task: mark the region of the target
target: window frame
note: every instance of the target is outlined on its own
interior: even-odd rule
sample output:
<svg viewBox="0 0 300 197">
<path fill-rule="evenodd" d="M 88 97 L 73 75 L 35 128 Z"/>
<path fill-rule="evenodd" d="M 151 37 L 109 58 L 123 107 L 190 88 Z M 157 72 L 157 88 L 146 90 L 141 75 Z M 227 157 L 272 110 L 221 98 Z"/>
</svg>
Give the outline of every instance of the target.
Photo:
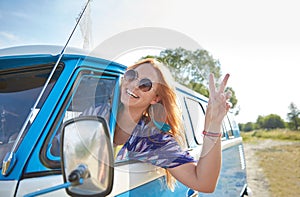
<svg viewBox="0 0 300 197">
<path fill-rule="evenodd" d="M 227 114 L 224 118 L 222 124 L 224 134 L 225 132 L 226 139 L 231 139 L 235 138 L 231 123 L 231 120 L 230 122 L 229 118 Z"/>
<path fill-rule="evenodd" d="M 184 99 L 188 116 L 190 127 L 191 128 L 194 140 L 195 141 L 197 145 L 199 145 L 203 144 L 203 141 L 202 130 L 198 131 L 197 129 L 197 128 L 199 129 L 204 129 L 205 111 L 204 107 L 203 106 L 204 103 L 199 100 L 192 97 L 185 96 Z M 197 115 L 200 115 L 199 120 L 196 122 L 201 124 L 202 128 L 199 128 L 198 124 L 196 127 L 197 127 L 196 129 L 194 124 L 194 122 L 191 116 L 191 114 L 188 102 L 187 100 L 189 100 L 192 102 L 194 102 L 194 104 L 199 105 L 200 108 L 202 112 L 203 113 Z M 203 120 L 201 120 L 201 117 L 203 117 Z M 200 112 L 199 110 L 198 112 Z"/>
<path fill-rule="evenodd" d="M 100 69 L 96 70 L 88 68 L 85 68 L 78 71 L 75 78 L 70 87 L 70 89 L 67 93 L 62 105 L 59 110 L 45 140 L 40 150 L 40 159 L 43 165 L 51 169 L 57 169 L 61 167 L 61 156 L 55 156 L 50 153 L 51 144 L 53 139 L 64 121 L 63 118 L 69 106 L 73 96 L 79 86 L 82 79 L 86 76 L 95 77 L 100 79 L 104 76 L 111 79 L 115 81 L 115 88 L 117 87 L 120 76 L 118 73 L 114 73 Z M 114 113 L 110 113 L 110 122 L 108 122 L 108 127 L 111 128 L 111 125 L 114 124 L 113 117 Z M 111 89 L 112 97 L 112 101 L 119 95 L 115 95 L 116 91 Z M 67 83 L 66 87 L 70 85 Z M 100 75 L 94 75 L 98 73 Z"/>
</svg>

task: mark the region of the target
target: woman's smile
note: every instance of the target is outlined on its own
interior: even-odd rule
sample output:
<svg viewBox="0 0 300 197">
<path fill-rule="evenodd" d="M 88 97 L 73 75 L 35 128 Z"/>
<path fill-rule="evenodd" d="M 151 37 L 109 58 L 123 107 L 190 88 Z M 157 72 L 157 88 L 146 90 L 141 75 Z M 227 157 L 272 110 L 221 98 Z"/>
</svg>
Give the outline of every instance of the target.
<svg viewBox="0 0 300 197">
<path fill-rule="evenodd" d="M 141 98 L 135 94 L 127 88 L 126 91 L 127 94 L 132 97 L 136 99 L 139 98 Z"/>
</svg>

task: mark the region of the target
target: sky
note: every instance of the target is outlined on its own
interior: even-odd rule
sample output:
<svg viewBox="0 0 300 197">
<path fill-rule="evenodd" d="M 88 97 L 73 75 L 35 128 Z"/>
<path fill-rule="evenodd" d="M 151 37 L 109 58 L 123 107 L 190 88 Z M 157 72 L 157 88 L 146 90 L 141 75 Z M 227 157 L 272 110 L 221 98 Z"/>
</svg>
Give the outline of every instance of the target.
<svg viewBox="0 0 300 197">
<path fill-rule="evenodd" d="M 102 0 L 93 0 L 90 5 L 90 24 L 89 28 L 90 42 L 89 49 L 93 50 L 99 46 L 105 46 L 107 50 L 117 51 L 117 61 L 126 64 L 132 63 L 144 53 L 158 53 L 160 47 L 158 43 L 130 50 L 123 45 L 131 45 L 124 41 L 119 44 L 107 45 L 111 38 L 124 32 L 146 27 L 166 29 L 180 34 L 189 39 L 211 53 L 214 58 L 220 61 L 222 74 L 231 73 L 228 84 L 235 92 L 240 110 L 239 114 L 236 118 L 240 123 L 255 122 L 259 115 L 264 116 L 271 114 L 278 114 L 285 120 L 289 111 L 288 107 L 292 101 L 300 108 L 300 92 L 298 87 L 300 83 L 299 70 L 300 63 L 299 59 L 300 45 L 300 14 L 297 0 L 212 0 L 208 1 L 198 0 L 183 1 L 179 0 L 112 0 L 108 1 Z M 64 45 L 67 40 L 86 1 L 81 0 L 0 0 L 0 49 L 19 45 L 40 44 Z M 68 46 L 83 48 L 83 37 L 78 27 Z M 156 35 L 155 39 L 159 39 L 156 34 L 148 34 L 140 39 L 150 40 Z M 173 44 L 189 41 L 182 39 L 177 39 Z M 135 38 L 130 38 L 127 42 L 135 42 Z M 167 39 L 162 36 L 160 43 Z M 137 35 L 136 39 L 141 38 Z"/>
</svg>

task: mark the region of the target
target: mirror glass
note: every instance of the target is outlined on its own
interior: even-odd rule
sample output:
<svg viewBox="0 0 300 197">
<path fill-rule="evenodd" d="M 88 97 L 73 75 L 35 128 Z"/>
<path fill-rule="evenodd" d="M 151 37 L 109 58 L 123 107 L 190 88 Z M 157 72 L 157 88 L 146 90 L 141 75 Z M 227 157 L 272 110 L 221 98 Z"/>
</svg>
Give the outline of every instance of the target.
<svg viewBox="0 0 300 197">
<path fill-rule="evenodd" d="M 111 191 L 113 174 L 112 167 L 113 163 L 112 148 L 109 136 L 106 122 L 103 118 L 95 117 L 80 117 L 66 122 L 63 129 L 62 146 L 63 170 L 64 178 L 65 182 L 68 181 L 68 177 L 74 170 L 78 169 L 78 166 L 86 166 L 88 171 L 88 177 L 84 179 L 83 184 L 69 187 L 67 190 L 68 193 L 79 195 L 99 195 L 101 194 L 106 195 Z"/>
</svg>

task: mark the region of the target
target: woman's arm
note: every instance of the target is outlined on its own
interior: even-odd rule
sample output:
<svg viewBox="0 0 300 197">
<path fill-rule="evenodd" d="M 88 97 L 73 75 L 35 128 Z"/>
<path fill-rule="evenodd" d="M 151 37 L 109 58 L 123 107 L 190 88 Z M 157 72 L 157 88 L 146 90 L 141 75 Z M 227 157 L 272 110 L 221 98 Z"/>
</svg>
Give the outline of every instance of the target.
<svg viewBox="0 0 300 197">
<path fill-rule="evenodd" d="M 203 146 L 200 158 L 197 164 L 193 163 L 189 163 L 173 168 L 168 169 L 173 176 L 188 187 L 197 191 L 210 193 L 214 191 L 217 183 L 221 167 L 221 138 L 217 137 L 205 136 L 204 139 Z M 221 133 L 221 127 L 222 121 L 224 117 L 228 111 L 230 107 L 228 100 L 231 95 L 224 92 L 229 76 L 229 74 L 226 75 L 220 85 L 219 89 L 216 88 L 214 81 L 214 77 L 211 73 L 209 81 L 209 87 L 210 93 L 208 105 L 205 117 L 205 122 L 204 129 L 205 131 L 218 134 Z"/>
</svg>

